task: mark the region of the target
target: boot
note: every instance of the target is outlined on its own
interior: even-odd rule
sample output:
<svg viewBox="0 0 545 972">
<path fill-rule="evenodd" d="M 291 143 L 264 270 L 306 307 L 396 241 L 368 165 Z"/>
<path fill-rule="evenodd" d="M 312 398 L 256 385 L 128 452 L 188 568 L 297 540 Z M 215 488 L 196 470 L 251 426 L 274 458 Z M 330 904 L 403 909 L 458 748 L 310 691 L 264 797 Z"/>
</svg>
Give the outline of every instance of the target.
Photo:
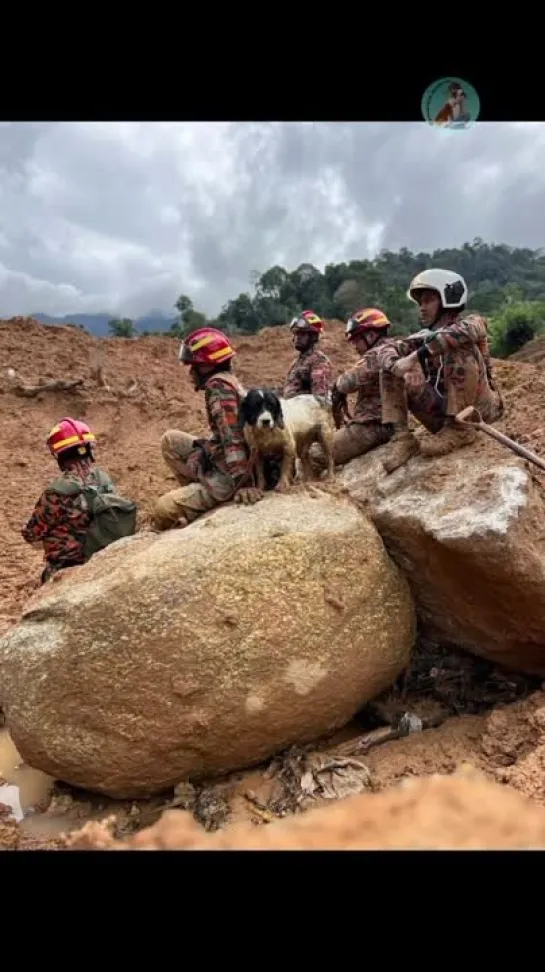
<svg viewBox="0 0 545 972">
<path fill-rule="evenodd" d="M 454 420 L 447 420 L 442 429 L 435 435 L 425 439 L 421 444 L 421 451 L 422 455 L 428 458 L 438 457 L 446 455 L 460 448 L 471 445 L 475 441 L 477 433 L 475 429 L 471 428 L 466 428 L 455 424 Z"/>
<path fill-rule="evenodd" d="M 387 474 L 390 474 L 403 465 L 412 457 L 419 453 L 420 449 L 419 442 L 406 425 L 402 425 L 398 427 L 394 426 L 394 434 L 389 443 L 391 447 L 387 458 L 382 461 L 383 468 Z"/>
</svg>

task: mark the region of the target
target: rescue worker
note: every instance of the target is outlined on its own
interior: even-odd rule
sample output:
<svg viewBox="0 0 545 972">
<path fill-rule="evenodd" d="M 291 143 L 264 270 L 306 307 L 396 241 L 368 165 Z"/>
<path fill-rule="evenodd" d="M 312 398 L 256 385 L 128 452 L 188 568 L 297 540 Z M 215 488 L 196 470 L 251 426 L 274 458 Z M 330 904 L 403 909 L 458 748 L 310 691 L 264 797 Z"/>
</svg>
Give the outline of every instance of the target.
<svg viewBox="0 0 545 972">
<path fill-rule="evenodd" d="M 262 493 L 253 486 L 253 472 L 238 415 L 239 406 L 244 394 L 244 389 L 232 370 L 232 361 L 236 353 L 225 334 L 215 328 L 205 327 L 194 331 L 185 338 L 180 347 L 179 360 L 187 368 L 195 391 L 204 393 L 208 422 L 212 435 L 207 439 L 198 439 L 189 433 L 172 429 L 164 433 L 161 440 L 162 455 L 179 482 L 179 487 L 161 496 L 156 502 L 153 515 L 153 524 L 158 531 L 186 526 L 204 513 L 232 499 L 236 502 L 253 503 L 262 498 Z"/>
<path fill-rule="evenodd" d="M 430 457 L 443 455 L 474 442 L 477 433 L 474 429 L 461 426 L 455 422 L 455 416 L 466 407 L 471 405 L 478 409 L 486 423 L 497 421 L 503 413 L 503 404 L 500 390 L 492 376 L 486 319 L 475 313 L 464 314 L 469 292 L 464 280 L 458 273 L 433 267 L 420 273 L 411 282 L 407 296 L 419 305 L 422 331 L 384 345 L 377 350 L 381 374 L 382 422 L 392 424 L 394 433 L 391 443 L 391 452 L 383 461 L 385 472 L 391 473 L 418 452 Z M 434 435 L 419 441 L 408 428 L 408 410 Z M 411 372 L 411 383 L 407 386 L 405 379 Z"/>
<path fill-rule="evenodd" d="M 77 490 L 72 494 L 61 492 L 63 484 L 74 484 L 81 487 L 91 486 L 103 492 L 116 493 L 115 487 L 109 476 L 95 464 L 92 448 L 97 439 L 87 424 L 66 416 L 52 428 L 47 438 L 47 447 L 57 461 L 61 474 L 55 482 L 60 482 L 61 489 L 57 490 L 54 482 L 42 493 L 29 520 L 21 532 L 25 541 L 31 544 L 43 544 L 46 565 L 41 576 L 41 584 L 50 580 L 61 570 L 85 563 L 84 548 L 91 516 L 85 505 L 81 504 Z"/>
<path fill-rule="evenodd" d="M 290 327 L 293 337 L 293 346 L 300 353 L 292 364 L 286 378 L 282 392 L 283 397 L 287 399 L 305 393 L 314 395 L 324 404 L 330 404 L 330 392 L 333 379 L 333 369 L 331 363 L 327 357 L 318 347 L 319 338 L 323 331 L 324 324 L 321 318 L 311 310 L 306 310 L 292 320 Z"/>
<path fill-rule="evenodd" d="M 332 394 L 333 413 L 337 427 L 333 440 L 333 456 L 335 465 L 342 465 L 388 441 L 393 433 L 382 422 L 380 383 L 380 369 L 377 356 L 379 348 L 392 341 L 388 337 L 390 322 L 382 310 L 375 308 L 365 308 L 359 310 L 351 316 L 346 325 L 346 338 L 355 349 L 360 357 L 355 366 L 338 377 L 333 385 Z M 345 420 L 347 410 L 346 397 L 354 392 L 356 396 L 353 416 Z"/>
<path fill-rule="evenodd" d="M 313 310 L 305 310 L 291 321 L 290 328 L 294 348 L 300 353 L 291 365 L 282 388 L 275 389 L 277 394 L 287 399 L 303 394 L 312 394 L 325 406 L 331 406 L 331 388 L 333 381 L 333 368 L 329 359 L 317 346 L 324 327 L 323 321 Z M 268 488 L 272 489 L 279 483 L 281 461 L 273 455 L 265 458 L 265 476 Z M 321 458 L 322 454 L 320 449 L 311 448 L 311 458 L 317 462 L 317 468 L 322 468 Z"/>
</svg>

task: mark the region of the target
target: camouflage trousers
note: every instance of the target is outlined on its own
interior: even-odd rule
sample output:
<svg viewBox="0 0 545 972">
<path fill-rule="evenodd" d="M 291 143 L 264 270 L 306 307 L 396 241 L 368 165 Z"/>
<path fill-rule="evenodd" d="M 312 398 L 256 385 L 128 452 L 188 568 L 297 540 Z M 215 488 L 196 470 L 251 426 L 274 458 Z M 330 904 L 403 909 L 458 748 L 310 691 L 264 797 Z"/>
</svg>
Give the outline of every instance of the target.
<svg viewBox="0 0 545 972">
<path fill-rule="evenodd" d="M 351 422 L 334 432 L 332 444 L 333 460 L 335 466 L 343 466 L 353 459 L 366 453 L 389 441 L 393 433 L 378 421 L 369 422 Z M 316 444 L 311 447 L 310 456 L 313 467 L 317 473 L 327 469 L 326 458 L 320 446 Z"/>
<path fill-rule="evenodd" d="M 176 528 L 181 518 L 190 523 L 206 512 L 231 499 L 234 492 L 233 481 L 218 470 L 204 471 L 201 451 L 193 445 L 197 436 L 173 429 L 164 433 L 161 439 L 161 451 L 166 463 L 178 481 L 179 486 L 157 498 L 152 515 L 153 526 L 160 531 Z"/>
<path fill-rule="evenodd" d="M 388 372 L 381 372 L 380 383 L 382 410 L 382 423 L 387 424 L 407 424 L 409 411 L 431 433 L 438 433 L 445 424 L 446 419 L 453 417 L 470 404 L 480 410 L 484 422 L 496 422 L 504 410 L 500 393 L 492 388 L 479 374 L 477 363 L 472 360 L 456 361 L 456 355 L 445 356 L 444 387 L 440 390 L 425 378 L 419 366 L 412 371 L 407 378 L 399 378 Z"/>
</svg>

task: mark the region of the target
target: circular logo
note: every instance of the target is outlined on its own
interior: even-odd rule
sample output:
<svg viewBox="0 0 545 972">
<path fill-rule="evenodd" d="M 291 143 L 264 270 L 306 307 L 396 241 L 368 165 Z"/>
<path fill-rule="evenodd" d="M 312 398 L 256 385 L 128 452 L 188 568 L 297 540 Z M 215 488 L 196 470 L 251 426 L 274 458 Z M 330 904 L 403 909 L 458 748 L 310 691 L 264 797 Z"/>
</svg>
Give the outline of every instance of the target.
<svg viewBox="0 0 545 972">
<path fill-rule="evenodd" d="M 480 111 L 480 99 L 474 87 L 465 80 L 455 77 L 444 77 L 430 84 L 424 93 L 421 103 L 421 109 L 425 121 L 434 126 L 449 130 L 466 129 L 472 126 L 477 121 Z"/>
</svg>

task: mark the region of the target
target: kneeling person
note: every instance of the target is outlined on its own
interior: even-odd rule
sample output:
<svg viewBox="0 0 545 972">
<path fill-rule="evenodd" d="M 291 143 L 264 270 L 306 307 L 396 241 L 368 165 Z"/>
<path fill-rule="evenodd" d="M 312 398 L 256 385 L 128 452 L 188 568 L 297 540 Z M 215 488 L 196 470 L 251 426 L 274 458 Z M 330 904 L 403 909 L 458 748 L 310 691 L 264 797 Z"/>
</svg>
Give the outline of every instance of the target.
<svg viewBox="0 0 545 972">
<path fill-rule="evenodd" d="M 41 583 L 51 580 L 60 570 L 84 564 L 94 554 L 116 540 L 134 533 L 136 525 L 136 504 L 119 496 L 110 477 L 94 463 L 93 445 L 96 441 L 95 435 L 85 423 L 65 416 L 50 432 L 47 441 L 48 448 L 57 461 L 61 474 L 41 495 L 29 520 L 21 532 L 24 540 L 31 544 L 43 544 L 46 565 L 41 576 Z"/>
<path fill-rule="evenodd" d="M 180 485 L 162 496 L 156 501 L 152 524 L 160 531 L 186 526 L 204 513 L 232 499 L 236 502 L 255 503 L 263 494 L 253 486 L 253 475 L 239 417 L 239 406 L 246 392 L 232 370 L 232 360 L 236 353 L 225 334 L 215 328 L 202 328 L 192 332 L 182 343 L 178 359 L 187 367 L 195 390 L 204 393 L 208 422 L 212 435 L 207 439 L 199 439 L 188 433 L 173 429 L 164 433 L 161 440 L 162 455 Z"/>
</svg>

